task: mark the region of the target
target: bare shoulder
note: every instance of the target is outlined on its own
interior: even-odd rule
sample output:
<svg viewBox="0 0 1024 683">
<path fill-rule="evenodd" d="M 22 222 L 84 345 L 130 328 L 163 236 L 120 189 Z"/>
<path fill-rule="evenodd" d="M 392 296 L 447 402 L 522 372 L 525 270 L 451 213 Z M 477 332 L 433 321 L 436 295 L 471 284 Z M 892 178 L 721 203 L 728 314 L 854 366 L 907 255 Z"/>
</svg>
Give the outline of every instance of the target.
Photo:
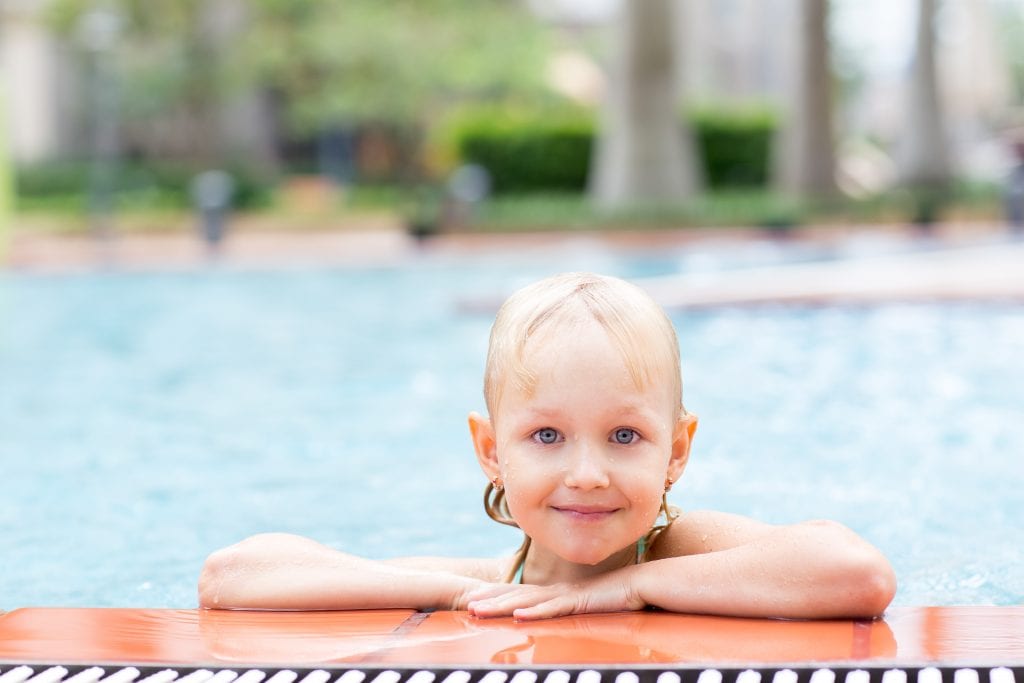
<svg viewBox="0 0 1024 683">
<path fill-rule="evenodd" d="M 707 510 L 684 512 L 658 538 L 652 552 L 653 559 L 709 553 L 725 550 L 743 545 L 770 532 L 778 527 L 754 519 L 729 513 Z"/>
<path fill-rule="evenodd" d="M 403 557 L 386 560 L 387 564 L 416 570 L 436 572 L 445 572 L 489 582 L 501 582 L 507 574 L 512 558 L 460 558 L 438 557 Z"/>
</svg>

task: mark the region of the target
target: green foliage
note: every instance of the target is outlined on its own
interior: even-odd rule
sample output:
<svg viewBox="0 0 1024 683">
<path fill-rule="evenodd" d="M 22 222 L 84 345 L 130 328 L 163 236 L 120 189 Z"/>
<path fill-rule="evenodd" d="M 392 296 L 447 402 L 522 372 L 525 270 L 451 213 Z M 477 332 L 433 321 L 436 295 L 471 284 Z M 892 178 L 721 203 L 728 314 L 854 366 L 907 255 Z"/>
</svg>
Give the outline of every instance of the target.
<svg viewBox="0 0 1024 683">
<path fill-rule="evenodd" d="M 439 128 L 440 147 L 454 149 L 458 160 L 482 164 L 491 173 L 494 189 L 497 193 L 581 191 L 585 188 L 595 131 L 592 112 L 562 107 L 483 106 L 464 109 Z M 766 108 L 705 108 L 691 112 L 689 119 L 697 137 L 701 163 L 711 189 L 763 188 L 768 185 L 772 142 L 777 124 L 775 115 Z"/>
<path fill-rule="evenodd" d="M 775 114 L 766 108 L 743 108 L 705 107 L 693 111 L 687 116 L 695 134 L 704 174 L 709 187 L 713 189 L 730 188 L 750 188 L 765 187 L 769 181 L 772 142 L 777 125 Z"/>
<path fill-rule="evenodd" d="M 485 107 L 463 111 L 448 126 L 447 136 L 451 139 L 460 161 L 481 164 L 491 174 L 492 188 L 496 193 L 532 191 L 582 191 L 586 184 L 594 135 L 594 124 L 590 113 L 574 109 L 534 109 Z"/>
<path fill-rule="evenodd" d="M 86 62 L 89 49 L 88 28 L 97 11 L 101 11 L 115 26 L 108 48 L 116 67 L 121 94 L 121 114 L 128 122 L 139 121 L 172 110 L 184 111 L 200 117 L 247 82 L 245 64 L 241 62 L 237 44 L 231 38 L 231 22 L 218 15 L 216 3 L 205 0 L 176 0 L 172 2 L 138 2 L 134 0 L 51 0 L 48 9 L 51 26 L 68 40 L 68 46 Z"/>
<path fill-rule="evenodd" d="M 242 3 L 218 0 L 185 0 L 142 2 L 135 0 L 49 0 L 50 23 L 83 67 L 86 85 L 98 58 L 88 47 L 85 29 L 100 9 L 119 24 L 101 59 L 117 72 L 119 114 L 126 139 L 135 138 L 133 147 L 158 157 L 164 149 L 182 158 L 220 164 L 224 137 L 220 132 L 224 109 L 238 94 L 268 93 L 290 137 L 312 138 L 324 129 L 382 123 L 404 129 L 422 128 L 453 103 L 509 97 L 535 98 L 544 91 L 544 66 L 548 51 L 548 31 L 521 0 L 248 0 Z M 168 130 L 181 130 L 185 123 L 191 132 L 187 140 L 169 140 Z"/>
<path fill-rule="evenodd" d="M 183 166 L 130 163 L 119 166 L 116 170 L 115 201 L 120 208 L 145 209 L 187 209 L 192 206 L 191 185 L 197 171 Z M 18 206 L 23 209 L 53 208 L 78 211 L 88 207 L 91 167 L 87 162 L 56 162 L 23 167 L 17 171 L 15 192 Z M 242 168 L 229 170 L 235 182 L 232 206 L 240 210 L 264 208 L 270 204 L 272 188 L 267 181 Z"/>
<path fill-rule="evenodd" d="M 806 221 L 809 215 L 807 207 L 782 196 L 762 190 L 731 190 L 705 193 L 685 203 L 635 205 L 625 209 L 611 212 L 594 206 L 586 197 L 578 193 L 538 193 L 497 196 L 484 205 L 477 223 L 477 229 L 493 231 L 544 230 L 591 230 L 595 228 L 636 229 L 695 227 L 733 227 L 738 226 L 759 227 L 774 231 L 787 228 Z"/>
<path fill-rule="evenodd" d="M 82 192 L 88 185 L 89 172 L 87 164 L 63 163 L 37 165 L 19 168 L 16 178 L 16 194 L 20 197 L 27 198 L 32 197 L 49 198 Z"/>
<path fill-rule="evenodd" d="M 294 133 L 306 134 L 342 122 L 352 125 L 375 121 L 424 123 L 451 101 L 501 98 L 513 93 L 530 97 L 542 91 L 543 61 L 547 53 L 546 30 L 529 12 L 525 3 L 506 0 L 252 0 L 252 24 L 244 45 L 259 79 L 284 97 L 286 119 Z"/>
</svg>

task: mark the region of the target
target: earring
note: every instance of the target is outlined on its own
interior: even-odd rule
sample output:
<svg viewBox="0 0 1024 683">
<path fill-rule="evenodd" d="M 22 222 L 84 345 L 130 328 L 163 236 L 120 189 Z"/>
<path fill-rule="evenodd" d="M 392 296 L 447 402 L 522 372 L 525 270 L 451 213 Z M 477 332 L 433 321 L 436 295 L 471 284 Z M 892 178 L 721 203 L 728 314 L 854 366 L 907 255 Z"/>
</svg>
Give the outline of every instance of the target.
<svg viewBox="0 0 1024 683">
<path fill-rule="evenodd" d="M 502 491 L 504 486 L 500 483 L 498 475 L 492 478 L 491 483 L 496 491 Z"/>
<path fill-rule="evenodd" d="M 666 494 L 671 488 L 674 483 L 673 479 L 669 478 L 666 478 L 666 479 L 664 490 Z"/>
</svg>

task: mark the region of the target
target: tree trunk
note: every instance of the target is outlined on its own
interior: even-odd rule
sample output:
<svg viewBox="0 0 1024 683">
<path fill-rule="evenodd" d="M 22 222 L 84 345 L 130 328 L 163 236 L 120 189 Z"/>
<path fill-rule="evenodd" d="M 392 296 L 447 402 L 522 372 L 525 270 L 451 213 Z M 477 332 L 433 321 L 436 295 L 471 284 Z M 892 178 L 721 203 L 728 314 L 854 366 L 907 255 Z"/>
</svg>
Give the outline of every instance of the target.
<svg viewBox="0 0 1024 683">
<path fill-rule="evenodd" d="M 908 115 L 905 130 L 902 170 L 903 181 L 909 188 L 938 188 L 947 185 L 952 177 L 951 167 L 942 101 L 940 94 L 936 64 L 935 36 L 935 22 L 938 0 L 918 0 L 917 34 L 915 52 L 910 74 Z"/>
<path fill-rule="evenodd" d="M 685 200 L 696 193 L 699 186 L 691 141 L 684 131 L 676 84 L 674 51 L 676 39 L 673 14 L 679 3 L 675 0 L 626 0 L 622 5 L 622 14 L 614 26 L 617 42 L 603 105 L 603 114 L 590 171 L 589 189 L 591 200 L 603 207 L 626 206 L 642 202 L 669 202 Z"/>
<path fill-rule="evenodd" d="M 784 193 L 799 197 L 826 197 L 836 192 L 832 94 L 833 89 L 828 32 L 828 0 L 799 0 L 797 23 L 796 49 L 792 57 L 793 62 L 790 105 L 776 142 L 776 163 L 777 184 Z"/>
</svg>

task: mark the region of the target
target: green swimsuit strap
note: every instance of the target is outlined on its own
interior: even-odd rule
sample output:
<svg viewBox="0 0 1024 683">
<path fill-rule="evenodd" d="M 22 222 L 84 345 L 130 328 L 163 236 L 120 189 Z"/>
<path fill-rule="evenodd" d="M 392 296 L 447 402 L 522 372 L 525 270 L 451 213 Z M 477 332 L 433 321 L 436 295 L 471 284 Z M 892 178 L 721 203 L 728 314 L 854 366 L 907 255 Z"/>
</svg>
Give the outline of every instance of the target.
<svg viewBox="0 0 1024 683">
<path fill-rule="evenodd" d="M 636 542 L 636 558 L 635 563 L 638 564 L 642 563 L 644 555 L 646 551 L 646 540 L 642 537 Z M 518 566 L 511 582 L 513 584 L 522 584 L 525 564 L 525 556 Z"/>
<path fill-rule="evenodd" d="M 518 566 L 511 582 L 511 583 L 516 584 L 523 584 L 523 575 L 525 563 L 525 556 L 523 560 Z"/>
</svg>

